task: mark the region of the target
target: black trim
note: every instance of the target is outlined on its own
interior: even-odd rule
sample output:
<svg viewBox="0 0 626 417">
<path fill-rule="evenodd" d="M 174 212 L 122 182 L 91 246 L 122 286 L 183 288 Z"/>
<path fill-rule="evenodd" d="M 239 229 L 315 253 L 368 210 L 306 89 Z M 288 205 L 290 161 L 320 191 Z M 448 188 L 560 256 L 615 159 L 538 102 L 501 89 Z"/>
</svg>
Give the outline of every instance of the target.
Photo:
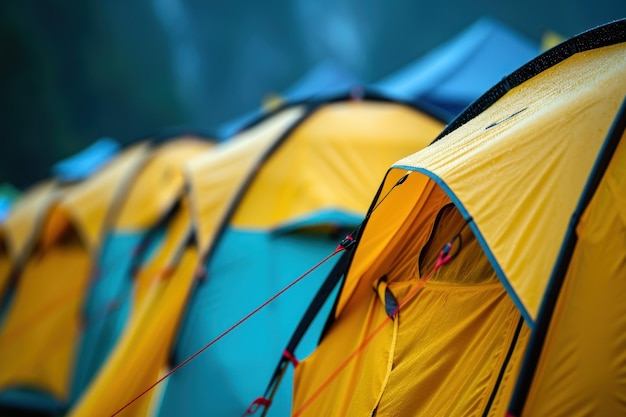
<svg viewBox="0 0 626 417">
<path fill-rule="evenodd" d="M 510 413 L 515 416 L 520 415 L 525 404 L 551 322 L 552 318 L 577 242 L 576 228 L 582 215 L 593 197 L 602 179 L 626 128 L 626 100 L 625 98 L 591 172 L 576 209 L 572 215 L 564 241 L 549 282 L 534 328 L 525 356 L 509 408 Z"/>
<path fill-rule="evenodd" d="M 490 89 L 486 93 L 471 104 L 448 125 L 437 137 L 434 141 L 439 140 L 482 113 L 502 97 L 510 90 L 577 53 L 619 43 L 626 41 L 626 19 L 620 19 L 589 30 L 569 39 L 538 56 L 509 75 Z"/>
<path fill-rule="evenodd" d="M 251 120 L 244 123 L 240 127 L 238 132 L 222 140 L 226 141 L 240 133 L 260 124 L 261 123 L 287 108 L 299 106 L 306 106 L 314 108 L 326 104 L 353 101 L 376 101 L 394 103 L 406 106 L 412 109 L 426 114 L 438 120 L 443 123 L 449 122 L 452 118 L 450 114 L 422 99 L 408 100 L 394 96 L 371 85 L 355 85 L 350 88 L 337 90 L 336 91 L 293 100 L 286 100 L 275 109 L 268 111 L 259 110 L 256 114 L 251 116 Z M 357 89 L 358 94 L 354 95 Z"/>
<path fill-rule="evenodd" d="M 400 178 L 381 199 L 381 195 L 388 176 L 393 168 L 389 168 L 372 201 L 364 219 L 352 235 L 356 242 L 354 245 L 347 262 L 346 273 L 350 270 L 352 261 L 357 251 L 363 233 L 367 226 L 369 219 L 378 206 L 394 188 L 406 181 L 406 175 Z M 346 280 L 345 279 L 341 281 L 339 290 L 333 306 L 329 314 L 320 336 L 318 343 L 319 344 L 327 334 L 335 319 L 339 300 L 344 288 Z"/>
<path fill-rule="evenodd" d="M 264 165 L 274 154 L 283 143 L 290 137 L 292 132 L 298 128 L 317 108 L 308 108 L 302 116 L 286 129 L 280 137 L 269 147 L 252 168 L 236 193 L 230 206 L 221 220 L 211 244 L 204 257 L 201 261 L 206 265 L 210 261 L 217 249 L 219 242 L 245 195 Z"/>
<path fill-rule="evenodd" d="M 304 114 L 284 132 L 257 162 L 250 172 L 238 191 L 231 205 L 222 220 L 212 244 L 205 257 L 204 261 L 209 261 L 217 247 L 215 242 L 219 241 L 226 228 L 255 178 L 263 166 L 271 157 L 274 153 L 291 135 L 304 122 L 321 107 L 328 104 L 354 100 L 350 91 L 343 91 L 340 93 L 323 95 L 319 97 L 286 103 L 275 110 L 267 113 L 261 114 L 259 118 L 246 126 L 249 127 L 254 126 L 274 116 L 288 108 L 292 108 L 298 105 L 302 105 L 306 107 Z M 372 89 L 371 90 L 364 88 L 357 100 L 366 101 L 376 101 L 394 103 L 400 105 L 406 106 L 414 110 L 422 112 L 442 122 L 446 121 L 435 113 L 431 113 L 430 110 L 408 101 L 401 101 Z"/>
<path fill-rule="evenodd" d="M 508 365 L 517 345 L 517 343 L 524 321 L 523 317 L 520 315 L 515 331 L 515 332 L 504 361 L 502 365 L 497 379 L 491 394 L 484 411 L 483 417 L 487 417 L 489 415 L 492 406 L 495 399 Z"/>
<path fill-rule="evenodd" d="M 346 251 L 342 255 L 328 275 L 309 305 L 298 326 L 294 332 L 286 348 L 287 351 L 294 353 L 302 338 L 317 315 L 337 285 L 342 279 L 347 269 L 350 253 Z"/>
<path fill-rule="evenodd" d="M 150 248 L 159 232 L 168 227 L 175 214 L 177 213 L 181 206 L 181 196 L 179 195 L 170 207 L 150 229 L 144 233 L 136 247 L 135 253 L 131 254 L 132 258 L 129 268 L 131 280 L 135 280 L 139 271 L 144 265 L 146 260 L 148 249 Z"/>
<path fill-rule="evenodd" d="M 326 278 L 324 282 L 310 303 L 306 311 L 302 317 L 297 327 L 286 346 L 285 351 L 293 355 L 303 337 L 332 292 L 345 273 L 347 266 L 350 252 L 345 251 L 342 255 Z M 276 390 L 275 386 L 279 383 L 289 359 L 282 355 L 269 382 L 265 392 L 266 397 L 271 392 Z"/>
</svg>

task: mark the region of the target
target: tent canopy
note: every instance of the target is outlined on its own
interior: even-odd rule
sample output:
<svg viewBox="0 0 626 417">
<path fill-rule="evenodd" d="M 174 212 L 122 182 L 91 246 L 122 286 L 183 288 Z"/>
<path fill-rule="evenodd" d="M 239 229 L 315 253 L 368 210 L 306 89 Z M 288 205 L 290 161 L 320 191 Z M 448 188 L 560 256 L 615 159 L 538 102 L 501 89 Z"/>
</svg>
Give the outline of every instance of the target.
<svg viewBox="0 0 626 417">
<path fill-rule="evenodd" d="M 625 273 L 624 171 L 622 166 L 626 120 L 626 21 L 622 19 L 574 37 L 521 67 L 485 93 L 444 130 L 433 144 L 393 165 L 384 180 L 345 277 L 331 327 L 314 353 L 296 368 L 293 415 L 432 415 L 443 414 L 530 415 L 578 414 L 584 409 L 595 415 L 624 415 L 624 327 L 625 307 L 615 299 L 626 292 Z M 452 260 L 436 267 L 433 260 L 449 241 Z M 401 307 L 394 317 L 385 316 L 385 305 L 394 298 Z"/>
</svg>

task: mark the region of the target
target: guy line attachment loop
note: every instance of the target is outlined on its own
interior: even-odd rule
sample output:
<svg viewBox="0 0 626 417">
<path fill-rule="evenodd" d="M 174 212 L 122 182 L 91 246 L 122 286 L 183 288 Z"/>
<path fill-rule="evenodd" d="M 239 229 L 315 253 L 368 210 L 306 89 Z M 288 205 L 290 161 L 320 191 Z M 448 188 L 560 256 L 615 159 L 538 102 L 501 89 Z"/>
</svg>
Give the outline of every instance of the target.
<svg viewBox="0 0 626 417">
<path fill-rule="evenodd" d="M 336 249 L 337 250 L 349 250 L 353 248 L 356 244 L 356 240 L 353 238 L 351 234 L 348 234 L 338 245 Z"/>
<path fill-rule="evenodd" d="M 461 249 L 462 241 L 460 231 L 447 243 L 445 245 L 441 251 L 437 260 L 434 266 L 433 270 L 436 270 L 450 261 L 458 254 Z M 455 253 L 451 253 L 454 242 L 458 240 L 459 246 Z"/>
<path fill-rule="evenodd" d="M 258 397 L 251 403 L 242 417 L 248 415 L 250 415 L 254 414 L 262 407 L 268 408 L 271 404 L 271 400 L 268 399 L 264 397 Z"/>
</svg>

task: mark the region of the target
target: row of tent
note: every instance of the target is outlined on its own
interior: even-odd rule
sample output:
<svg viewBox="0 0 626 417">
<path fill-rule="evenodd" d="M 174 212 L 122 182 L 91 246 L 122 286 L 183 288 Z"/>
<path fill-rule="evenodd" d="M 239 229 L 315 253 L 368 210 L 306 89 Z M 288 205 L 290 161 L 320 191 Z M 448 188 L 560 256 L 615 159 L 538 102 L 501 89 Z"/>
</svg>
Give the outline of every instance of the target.
<svg viewBox="0 0 626 417">
<path fill-rule="evenodd" d="M 423 58 L 412 96 L 407 73 L 374 86 L 285 99 L 279 107 L 236 123 L 228 139 L 215 140 L 184 132 L 119 148 L 104 139 L 87 165 L 75 158 L 56 167 L 82 173 L 68 182 L 53 178 L 24 192 L 0 227 L 0 406 L 6 411 L 75 416 L 152 416 L 239 415 L 256 408 L 269 415 L 623 415 L 626 410 L 625 310 L 626 242 L 624 134 L 626 127 L 626 20 L 613 22 L 576 36 L 543 53 L 524 57 L 475 96 L 442 104 L 460 82 L 461 68 L 472 69 L 482 50 L 504 26 L 483 19 L 457 39 Z M 443 52 L 461 45 L 475 48 L 459 59 Z M 435 88 L 422 85 L 429 71 Z M 390 94 L 393 79 L 405 86 Z M 452 121 L 444 116 L 465 107 Z"/>
</svg>

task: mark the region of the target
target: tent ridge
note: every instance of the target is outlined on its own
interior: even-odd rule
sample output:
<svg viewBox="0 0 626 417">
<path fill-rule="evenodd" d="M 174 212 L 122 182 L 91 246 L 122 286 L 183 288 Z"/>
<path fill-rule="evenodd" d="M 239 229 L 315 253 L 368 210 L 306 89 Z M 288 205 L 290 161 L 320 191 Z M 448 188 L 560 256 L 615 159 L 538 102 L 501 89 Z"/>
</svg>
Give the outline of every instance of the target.
<svg viewBox="0 0 626 417">
<path fill-rule="evenodd" d="M 238 189 L 234 194 L 230 204 L 224 215 L 219 221 L 219 225 L 211 241 L 200 258 L 202 263 L 207 263 L 217 249 L 217 243 L 226 230 L 229 222 L 232 218 L 255 178 L 259 173 L 264 164 L 279 148 L 290 136 L 292 132 L 300 126 L 319 106 L 315 105 L 304 109 L 304 112 L 273 142 L 259 158 L 250 169 L 250 171 L 243 180 Z M 279 111 L 271 114 L 276 114 L 281 111 Z"/>
<path fill-rule="evenodd" d="M 394 165 L 393 168 L 404 169 L 421 173 L 430 178 L 438 184 L 455 205 L 472 230 L 481 247 L 504 287 L 523 317 L 527 324 L 532 329 L 534 326 L 534 321 L 529 312 L 517 294 L 512 285 L 507 278 L 502 268 L 495 257 L 485 239 L 482 233 L 476 224 L 472 216 L 467 210 L 460 200 L 456 195 L 442 179 L 434 173 L 423 168 L 406 165 Z"/>
<path fill-rule="evenodd" d="M 626 96 L 616 116 L 615 122 L 608 133 L 606 139 L 593 167 L 578 204 L 573 213 L 561 248 L 548 282 L 547 288 L 538 313 L 534 330 L 524 357 L 519 379 L 514 391 L 509 408 L 509 413 L 513 416 L 520 415 L 524 407 L 548 331 L 560 292 L 578 240 L 576 229 L 582 215 L 586 209 L 595 193 L 626 128 Z"/>
<path fill-rule="evenodd" d="M 626 18 L 591 29 L 571 38 L 552 48 L 530 61 L 504 78 L 470 105 L 450 123 L 446 126 L 433 142 L 437 141 L 446 136 L 484 111 L 505 95 L 511 89 L 516 87 L 575 54 L 626 41 Z"/>
</svg>

